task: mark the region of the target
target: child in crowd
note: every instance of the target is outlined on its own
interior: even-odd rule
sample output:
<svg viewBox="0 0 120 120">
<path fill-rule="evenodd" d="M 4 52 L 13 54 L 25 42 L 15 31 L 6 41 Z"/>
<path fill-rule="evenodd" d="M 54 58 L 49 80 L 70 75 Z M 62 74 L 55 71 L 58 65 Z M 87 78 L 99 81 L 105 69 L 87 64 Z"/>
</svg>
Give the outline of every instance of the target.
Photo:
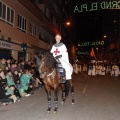
<svg viewBox="0 0 120 120">
<path fill-rule="evenodd" d="M 17 99 L 16 95 L 14 93 L 15 87 L 13 85 L 9 86 L 6 84 L 5 83 L 2 87 L 2 88 L 0 92 L 0 100 L 3 104 L 4 105 L 5 105 L 10 102 L 14 102 L 14 103 L 21 100 Z"/>
<path fill-rule="evenodd" d="M 10 67 L 6 66 L 4 72 L 6 76 L 8 70 L 10 69 L 8 68 Z"/>
<path fill-rule="evenodd" d="M 34 88 L 44 87 L 43 86 L 43 81 L 41 81 L 39 73 L 37 72 L 36 71 L 34 68 L 32 68 L 31 73 L 32 77 L 32 81 L 30 82 L 34 83 Z"/>
<path fill-rule="evenodd" d="M 19 69 L 18 74 L 20 78 L 23 73 L 23 70 L 21 69 Z"/>
<path fill-rule="evenodd" d="M 13 85 L 9 85 L 11 86 L 7 86 L 6 85 L 5 90 L 7 90 L 6 95 L 10 97 L 8 98 L 11 98 L 12 99 L 14 103 L 18 101 L 16 100 L 18 100 L 16 95 L 15 94 L 15 86 Z"/>
<path fill-rule="evenodd" d="M 20 63 L 20 69 L 24 70 L 24 67 L 25 63 L 26 62 L 22 61 Z"/>
<path fill-rule="evenodd" d="M 8 86 L 12 85 L 16 86 L 15 85 L 12 72 L 10 71 L 12 70 L 8 70 L 6 76 Z"/>
<path fill-rule="evenodd" d="M 20 79 L 19 75 L 17 70 L 15 70 L 13 74 L 14 83 L 15 83 L 17 89 L 19 90 L 21 88 Z"/>
<path fill-rule="evenodd" d="M 10 69 L 12 73 L 16 72 L 14 71 L 17 70 L 17 68 L 15 64 L 16 63 L 11 63 L 11 65 Z"/>
<path fill-rule="evenodd" d="M 8 86 L 9 86 L 13 85 L 15 88 L 15 93 L 20 99 L 21 97 L 21 96 L 19 92 L 19 88 L 21 87 L 19 87 L 15 84 L 13 75 L 11 71 L 12 70 L 8 70 L 6 76 Z M 18 88 L 17 89 L 17 87 L 18 87 Z"/>
<path fill-rule="evenodd" d="M 25 96 L 30 96 L 32 94 L 30 94 L 32 91 L 33 86 L 30 84 L 30 81 L 32 77 L 31 78 L 30 70 L 26 69 L 24 73 L 21 75 L 20 80 L 21 85 L 25 93 L 26 91 L 27 95 Z"/>
</svg>

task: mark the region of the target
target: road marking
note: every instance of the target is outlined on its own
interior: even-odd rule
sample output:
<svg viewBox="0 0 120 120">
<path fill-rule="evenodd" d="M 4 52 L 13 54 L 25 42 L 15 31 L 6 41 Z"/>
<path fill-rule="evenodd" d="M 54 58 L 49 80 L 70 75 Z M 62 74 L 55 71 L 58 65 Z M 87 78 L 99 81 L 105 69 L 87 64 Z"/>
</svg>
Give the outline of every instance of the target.
<svg viewBox="0 0 120 120">
<path fill-rule="evenodd" d="M 87 86 L 86 84 L 82 91 L 82 93 L 85 93 L 87 88 Z"/>
</svg>

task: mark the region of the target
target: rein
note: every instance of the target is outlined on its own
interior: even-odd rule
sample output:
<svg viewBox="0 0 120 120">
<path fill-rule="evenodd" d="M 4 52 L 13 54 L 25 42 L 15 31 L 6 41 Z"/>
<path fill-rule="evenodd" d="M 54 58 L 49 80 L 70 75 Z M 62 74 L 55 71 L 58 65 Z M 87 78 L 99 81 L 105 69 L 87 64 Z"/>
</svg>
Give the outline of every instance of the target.
<svg viewBox="0 0 120 120">
<path fill-rule="evenodd" d="M 48 69 L 43 72 L 39 74 L 41 74 L 45 75 L 46 74 L 51 70 L 49 69 Z M 48 76 L 52 75 L 55 70 L 55 68 L 54 68 L 51 73 L 48 74 L 47 76 Z"/>
<path fill-rule="evenodd" d="M 43 54 L 42 58 L 41 62 L 42 61 L 40 66 L 39 69 L 39 73 L 41 74 L 42 78 L 48 77 L 52 75 L 55 71 L 54 65 L 53 67 L 51 63 L 49 66 L 46 66 L 46 58 L 47 60 L 46 55 L 45 57 Z"/>
<path fill-rule="evenodd" d="M 52 69 L 50 68 L 46 69 L 44 72 L 40 72 L 40 74 L 45 76 L 46 75 L 47 77 L 53 74 L 55 70 L 55 67 L 54 69 L 52 68 L 53 69 L 51 73 L 48 72 L 50 71 Z M 42 59 L 42 63 L 41 68 L 44 64 L 43 60 Z M 47 75 L 47 73 L 48 73 L 50 74 Z"/>
<path fill-rule="evenodd" d="M 46 76 L 49 76 L 53 74 L 55 70 L 55 67 L 52 72 Z"/>
</svg>

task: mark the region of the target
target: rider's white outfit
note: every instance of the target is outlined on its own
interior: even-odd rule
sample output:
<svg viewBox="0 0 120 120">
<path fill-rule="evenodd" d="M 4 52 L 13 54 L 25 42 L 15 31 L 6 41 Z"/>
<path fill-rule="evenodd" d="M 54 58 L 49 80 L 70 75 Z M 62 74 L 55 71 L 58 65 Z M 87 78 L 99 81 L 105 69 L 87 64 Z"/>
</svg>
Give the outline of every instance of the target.
<svg viewBox="0 0 120 120">
<path fill-rule="evenodd" d="M 62 43 L 57 43 L 55 44 L 54 44 L 51 50 L 51 54 L 52 53 L 54 57 L 60 56 L 62 57 L 58 58 L 60 61 L 62 65 L 66 72 L 66 80 L 70 80 L 71 79 L 72 71 L 73 73 L 73 68 L 71 64 L 69 63 L 68 52 L 66 46 Z"/>
</svg>

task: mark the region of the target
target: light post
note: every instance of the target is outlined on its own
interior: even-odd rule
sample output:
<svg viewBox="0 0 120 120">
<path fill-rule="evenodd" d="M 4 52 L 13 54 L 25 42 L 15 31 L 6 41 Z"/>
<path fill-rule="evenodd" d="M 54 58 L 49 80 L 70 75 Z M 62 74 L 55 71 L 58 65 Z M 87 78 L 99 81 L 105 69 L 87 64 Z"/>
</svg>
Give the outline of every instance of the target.
<svg viewBox="0 0 120 120">
<path fill-rule="evenodd" d="M 26 56 L 25 58 L 27 48 L 27 44 L 23 43 L 21 45 L 21 50 L 23 53 L 23 58 L 25 62 Z"/>
</svg>

